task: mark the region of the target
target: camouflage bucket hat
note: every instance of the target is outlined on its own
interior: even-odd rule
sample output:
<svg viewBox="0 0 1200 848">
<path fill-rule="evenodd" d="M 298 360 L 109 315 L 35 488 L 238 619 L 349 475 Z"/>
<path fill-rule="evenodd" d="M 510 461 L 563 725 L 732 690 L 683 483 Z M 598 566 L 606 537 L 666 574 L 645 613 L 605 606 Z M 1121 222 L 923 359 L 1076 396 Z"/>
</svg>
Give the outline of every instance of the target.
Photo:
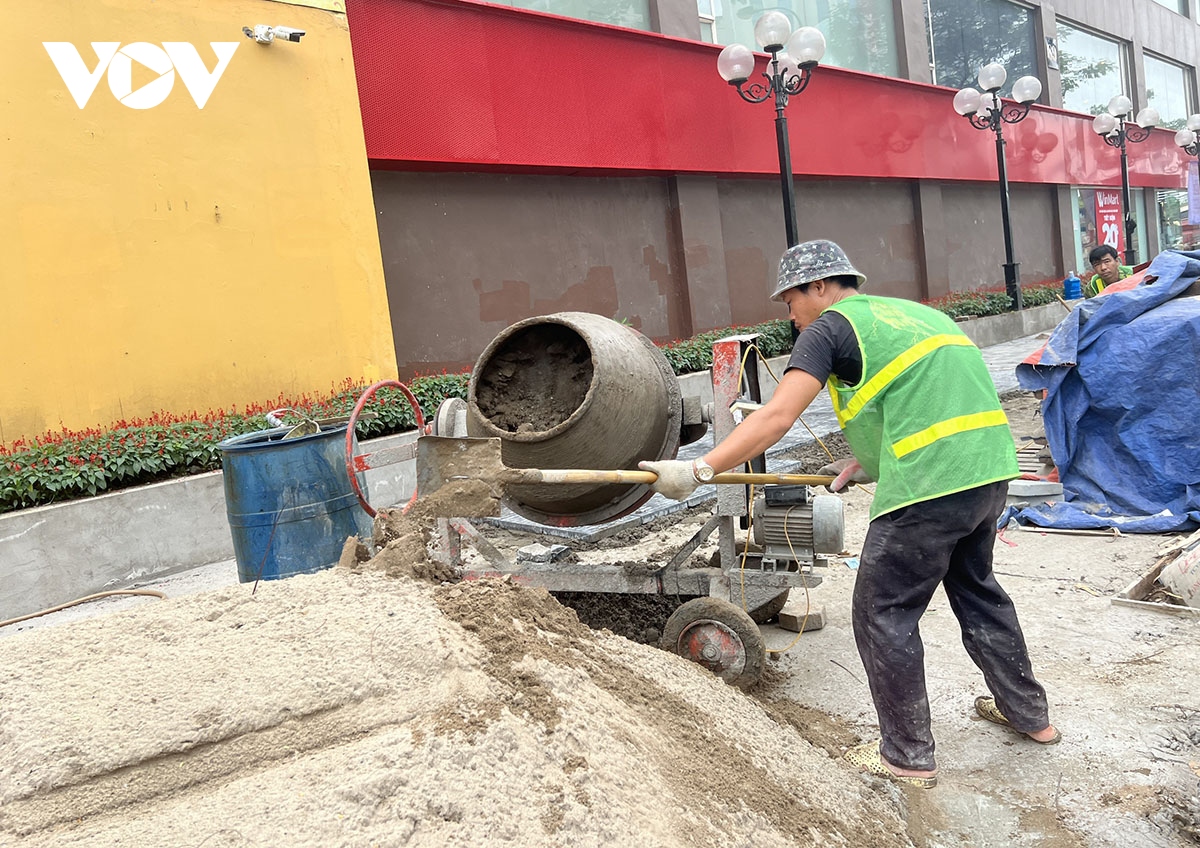
<svg viewBox="0 0 1200 848">
<path fill-rule="evenodd" d="M 786 251 L 781 260 L 776 288 L 769 298 L 774 301 L 780 301 L 783 293 L 787 290 L 819 280 L 842 275 L 857 277 L 860 286 L 866 283 L 866 277 L 853 266 L 840 246 L 830 240 L 813 240 L 793 246 Z"/>
</svg>

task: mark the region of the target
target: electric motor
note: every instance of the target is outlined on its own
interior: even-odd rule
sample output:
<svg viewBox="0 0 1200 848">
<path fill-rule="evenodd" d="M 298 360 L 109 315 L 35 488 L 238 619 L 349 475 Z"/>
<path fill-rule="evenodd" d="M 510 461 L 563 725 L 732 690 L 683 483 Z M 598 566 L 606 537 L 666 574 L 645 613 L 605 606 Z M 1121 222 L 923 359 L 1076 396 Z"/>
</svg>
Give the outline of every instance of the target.
<svg viewBox="0 0 1200 848">
<path fill-rule="evenodd" d="M 844 543 L 844 521 L 842 500 L 834 495 L 812 494 L 807 486 L 764 486 L 762 496 L 755 499 L 753 510 L 753 540 L 762 549 L 764 558 L 795 561 L 801 564 L 813 564 L 818 554 L 835 554 L 842 551 Z"/>
</svg>

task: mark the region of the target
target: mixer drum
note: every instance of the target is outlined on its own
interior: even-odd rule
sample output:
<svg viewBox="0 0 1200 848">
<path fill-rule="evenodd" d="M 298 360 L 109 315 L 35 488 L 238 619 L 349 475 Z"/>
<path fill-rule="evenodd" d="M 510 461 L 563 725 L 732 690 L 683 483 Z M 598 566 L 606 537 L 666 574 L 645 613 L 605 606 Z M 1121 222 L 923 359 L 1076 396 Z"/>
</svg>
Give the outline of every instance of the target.
<svg viewBox="0 0 1200 848">
<path fill-rule="evenodd" d="M 473 437 L 499 437 L 504 465 L 516 468 L 636 469 L 639 460 L 673 459 L 680 444 L 681 403 L 678 381 L 662 353 L 650 340 L 631 328 L 599 315 L 575 311 L 528 318 L 505 329 L 488 345 L 476 363 L 468 386 L 467 433 Z M 576 484 L 570 485 L 510 485 L 504 503 L 519 515 L 539 523 L 562 526 L 605 523 L 631 512 L 651 497 L 653 491 L 645 484 Z"/>
</svg>

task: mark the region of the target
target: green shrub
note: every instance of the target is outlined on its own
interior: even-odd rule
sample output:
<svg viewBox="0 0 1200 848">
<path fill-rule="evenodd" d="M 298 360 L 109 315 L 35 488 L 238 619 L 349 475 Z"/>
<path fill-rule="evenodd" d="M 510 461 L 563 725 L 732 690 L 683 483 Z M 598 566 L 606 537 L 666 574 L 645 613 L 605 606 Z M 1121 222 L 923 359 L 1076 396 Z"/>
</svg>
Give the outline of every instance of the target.
<svg viewBox="0 0 1200 848">
<path fill-rule="evenodd" d="M 660 346 L 664 355 L 676 374 L 680 375 L 708 369 L 712 363 L 712 344 L 725 336 L 760 334 L 757 344 L 763 356 L 770 357 L 781 355 L 790 351 L 792 346 L 791 322 L 780 319 L 749 327 L 733 327 L 705 332 L 686 340 L 678 340 Z"/>
<path fill-rule="evenodd" d="M 1011 310 L 1011 302 L 1004 289 L 994 287 L 989 289 L 957 292 L 925 302 L 930 306 L 943 312 L 953 318 L 974 317 L 983 317 L 1003 314 Z M 1021 289 L 1024 307 L 1029 308 L 1052 303 L 1061 292 L 1061 284 L 1042 283 L 1023 285 Z"/>
</svg>

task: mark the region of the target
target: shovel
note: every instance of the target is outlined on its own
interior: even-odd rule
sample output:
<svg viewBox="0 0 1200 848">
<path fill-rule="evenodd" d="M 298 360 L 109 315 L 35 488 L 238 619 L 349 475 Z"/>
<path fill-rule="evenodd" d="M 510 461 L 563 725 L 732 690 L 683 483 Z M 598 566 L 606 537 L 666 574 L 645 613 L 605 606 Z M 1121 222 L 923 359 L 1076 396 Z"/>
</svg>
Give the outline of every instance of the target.
<svg viewBox="0 0 1200 848">
<path fill-rule="evenodd" d="M 449 482 L 457 480 L 478 480 L 503 484 L 583 484 L 590 483 L 653 484 L 657 479 L 656 473 L 639 470 L 545 469 L 509 468 L 502 463 L 500 438 L 461 438 L 421 436 L 417 444 L 417 488 L 422 498 L 431 495 Z M 829 485 L 835 477 L 810 475 L 728 472 L 715 475 L 711 482 L 718 484 L 762 484 Z"/>
</svg>

